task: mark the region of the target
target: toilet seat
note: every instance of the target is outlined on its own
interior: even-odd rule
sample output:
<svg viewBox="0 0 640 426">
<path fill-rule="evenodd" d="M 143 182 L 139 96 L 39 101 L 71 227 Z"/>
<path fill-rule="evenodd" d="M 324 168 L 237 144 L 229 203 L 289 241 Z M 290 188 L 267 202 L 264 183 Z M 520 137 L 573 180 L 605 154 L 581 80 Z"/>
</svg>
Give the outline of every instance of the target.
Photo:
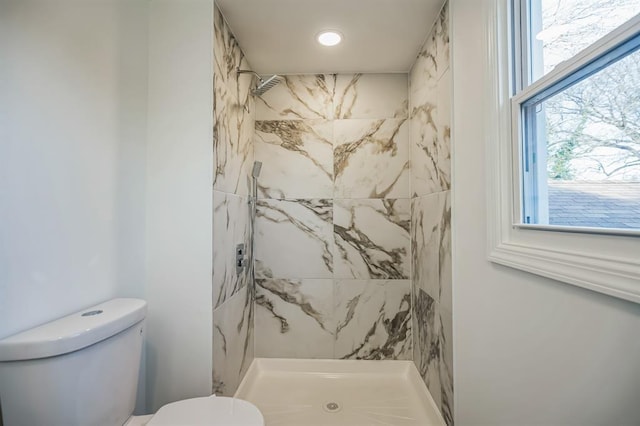
<svg viewBox="0 0 640 426">
<path fill-rule="evenodd" d="M 264 419 L 257 407 L 250 403 L 240 399 L 225 397 L 217 397 L 213 395 L 208 397 L 192 398 L 163 405 L 147 424 L 147 426 L 264 426 Z"/>
</svg>

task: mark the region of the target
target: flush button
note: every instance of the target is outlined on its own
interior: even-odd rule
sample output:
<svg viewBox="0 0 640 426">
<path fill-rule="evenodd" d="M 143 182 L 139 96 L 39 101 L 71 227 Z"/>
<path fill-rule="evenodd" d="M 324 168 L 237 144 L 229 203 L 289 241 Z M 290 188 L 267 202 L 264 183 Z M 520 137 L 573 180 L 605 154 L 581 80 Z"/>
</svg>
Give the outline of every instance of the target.
<svg viewBox="0 0 640 426">
<path fill-rule="evenodd" d="M 89 311 L 82 314 L 80 315 L 84 317 L 85 317 L 98 315 L 103 313 L 103 310 L 92 310 L 94 311 Z"/>
</svg>

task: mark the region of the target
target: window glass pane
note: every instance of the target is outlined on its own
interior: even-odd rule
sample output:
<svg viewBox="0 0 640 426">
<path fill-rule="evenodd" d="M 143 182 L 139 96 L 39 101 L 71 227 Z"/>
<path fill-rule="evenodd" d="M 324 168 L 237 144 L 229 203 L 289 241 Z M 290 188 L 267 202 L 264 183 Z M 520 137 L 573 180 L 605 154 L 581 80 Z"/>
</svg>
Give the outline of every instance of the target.
<svg viewBox="0 0 640 426">
<path fill-rule="evenodd" d="M 529 22 L 531 35 L 530 58 L 531 62 L 529 73 L 530 81 L 534 81 L 550 71 L 558 64 L 570 58 L 588 46 L 609 33 L 640 12 L 640 0 L 530 0 Z"/>
<path fill-rule="evenodd" d="M 523 197 L 523 223 L 547 224 L 568 226 L 640 229 L 640 50 L 636 47 L 634 51 L 611 65 L 559 93 L 539 102 L 524 103 L 523 108 L 525 133 Z"/>
</svg>

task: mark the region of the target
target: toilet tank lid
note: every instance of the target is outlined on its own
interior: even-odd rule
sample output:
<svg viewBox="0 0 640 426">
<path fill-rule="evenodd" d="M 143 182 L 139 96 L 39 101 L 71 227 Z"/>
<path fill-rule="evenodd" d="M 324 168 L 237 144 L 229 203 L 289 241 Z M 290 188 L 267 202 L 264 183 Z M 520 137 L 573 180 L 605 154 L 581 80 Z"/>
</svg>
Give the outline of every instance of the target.
<svg viewBox="0 0 640 426">
<path fill-rule="evenodd" d="M 144 300 L 129 298 L 119 298 L 110 300 L 75 313 L 0 340 L 0 362 L 26 360 L 44 358 L 72 352 L 102 341 L 136 324 L 144 319 L 146 315 L 147 304 Z"/>
</svg>

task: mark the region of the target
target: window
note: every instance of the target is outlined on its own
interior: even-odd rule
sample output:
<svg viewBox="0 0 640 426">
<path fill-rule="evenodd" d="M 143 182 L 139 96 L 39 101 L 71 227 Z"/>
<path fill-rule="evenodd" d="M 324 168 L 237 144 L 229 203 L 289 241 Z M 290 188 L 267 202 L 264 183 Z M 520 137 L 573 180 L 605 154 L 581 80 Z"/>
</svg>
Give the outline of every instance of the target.
<svg viewBox="0 0 640 426">
<path fill-rule="evenodd" d="M 515 30 L 512 115 L 513 139 L 517 156 L 515 177 L 517 190 L 514 206 L 515 226 L 535 226 L 585 232 L 640 233 L 640 15 L 640 0 L 515 0 L 514 15 Z"/>
<path fill-rule="evenodd" d="M 483 18 L 488 39 L 482 41 L 487 61 L 477 70 L 486 79 L 481 97 L 487 154 L 487 213 L 488 259 L 493 262 L 640 304 L 640 228 L 637 223 L 639 199 L 634 195 L 624 194 L 623 187 L 637 185 L 636 165 L 629 155 L 638 151 L 636 135 L 640 134 L 638 61 L 640 57 L 640 0 L 486 0 L 478 12 Z M 589 145 L 585 140 L 598 142 Z"/>
</svg>

